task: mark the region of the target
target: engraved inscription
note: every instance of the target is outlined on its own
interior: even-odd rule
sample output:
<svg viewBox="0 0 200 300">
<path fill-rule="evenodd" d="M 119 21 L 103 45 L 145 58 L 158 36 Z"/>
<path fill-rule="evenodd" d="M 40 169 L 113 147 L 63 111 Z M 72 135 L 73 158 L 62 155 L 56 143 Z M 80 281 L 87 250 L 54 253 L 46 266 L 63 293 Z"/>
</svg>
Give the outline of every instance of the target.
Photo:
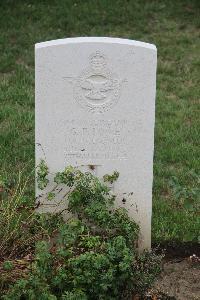
<svg viewBox="0 0 200 300">
<path fill-rule="evenodd" d="M 97 120 L 93 121 L 89 120 L 72 120 L 67 122 L 66 126 L 67 130 L 66 139 L 66 144 L 65 155 L 66 159 L 77 159 L 75 158 L 84 159 L 92 159 L 96 160 L 101 159 L 110 159 L 108 160 L 123 159 L 121 160 L 127 159 L 127 146 L 129 142 L 130 135 L 129 134 L 129 128 L 127 120 Z"/>
<path fill-rule="evenodd" d="M 74 96 L 77 102 L 84 108 L 93 113 L 102 113 L 106 111 L 112 107 L 116 104 L 120 96 L 120 91 L 122 82 L 117 75 L 110 71 L 107 65 L 106 57 L 100 52 L 98 51 L 89 57 L 89 67 L 80 74 L 76 81 L 74 88 Z"/>
</svg>

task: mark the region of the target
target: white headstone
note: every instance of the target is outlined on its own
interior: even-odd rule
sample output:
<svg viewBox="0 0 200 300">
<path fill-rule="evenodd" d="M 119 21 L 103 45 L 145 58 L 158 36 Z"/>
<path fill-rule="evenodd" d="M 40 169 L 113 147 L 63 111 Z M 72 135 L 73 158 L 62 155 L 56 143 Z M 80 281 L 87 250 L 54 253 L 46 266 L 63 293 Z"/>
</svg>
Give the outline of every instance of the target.
<svg viewBox="0 0 200 300">
<path fill-rule="evenodd" d="M 86 38 L 74 38 L 51 41 L 36 44 L 35 51 L 36 85 L 36 165 L 42 158 L 46 161 L 52 174 L 58 171 L 62 171 L 67 165 L 79 166 L 89 170 L 92 164 L 94 174 L 101 177 L 105 174 L 111 173 L 115 170 L 119 171 L 120 175 L 114 186 L 114 191 L 117 195 L 117 204 L 127 208 L 131 217 L 139 224 L 141 229 L 140 246 L 144 248 L 149 248 L 151 244 L 152 181 L 153 177 L 154 120 L 155 114 L 155 100 L 157 53 L 155 45 L 126 39 L 110 38 L 84 37 Z"/>
</svg>

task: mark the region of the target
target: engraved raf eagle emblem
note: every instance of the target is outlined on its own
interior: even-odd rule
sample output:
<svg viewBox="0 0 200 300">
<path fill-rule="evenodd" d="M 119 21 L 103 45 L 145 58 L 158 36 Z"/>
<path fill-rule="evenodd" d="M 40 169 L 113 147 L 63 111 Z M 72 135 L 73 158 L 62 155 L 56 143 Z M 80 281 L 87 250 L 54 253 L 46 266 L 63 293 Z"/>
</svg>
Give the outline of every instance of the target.
<svg viewBox="0 0 200 300">
<path fill-rule="evenodd" d="M 75 98 L 79 104 L 83 107 L 87 108 L 90 112 L 97 113 L 101 113 L 106 111 L 110 108 L 115 104 L 116 104 L 119 98 L 121 83 L 117 75 L 110 71 L 107 65 L 107 63 L 104 55 L 98 51 L 89 57 L 89 67 L 81 73 L 77 80 L 74 90 Z"/>
<path fill-rule="evenodd" d="M 109 80 L 106 79 L 106 78 L 96 75 L 98 76 L 92 76 L 84 82 L 83 83 L 81 87 L 86 90 L 88 91 L 85 95 L 87 98 L 92 100 L 96 100 L 96 101 L 105 99 L 107 96 L 107 92 L 108 92 L 114 89 L 114 84 Z"/>
</svg>

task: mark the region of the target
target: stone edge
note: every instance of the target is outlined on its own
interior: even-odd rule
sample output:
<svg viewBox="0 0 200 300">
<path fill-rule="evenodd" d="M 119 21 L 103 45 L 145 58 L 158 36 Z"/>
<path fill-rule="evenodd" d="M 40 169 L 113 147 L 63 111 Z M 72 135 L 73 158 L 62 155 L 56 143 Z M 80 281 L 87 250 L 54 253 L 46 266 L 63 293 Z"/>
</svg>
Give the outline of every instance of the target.
<svg viewBox="0 0 200 300">
<path fill-rule="evenodd" d="M 76 37 L 72 38 L 69 38 L 53 40 L 44 42 L 38 43 L 35 44 L 35 50 L 47 47 L 54 46 L 64 45 L 69 44 L 88 43 L 96 43 L 115 44 L 129 45 L 132 46 L 141 47 L 157 51 L 157 49 L 155 45 L 153 44 L 137 41 L 128 39 L 107 37 Z"/>
</svg>

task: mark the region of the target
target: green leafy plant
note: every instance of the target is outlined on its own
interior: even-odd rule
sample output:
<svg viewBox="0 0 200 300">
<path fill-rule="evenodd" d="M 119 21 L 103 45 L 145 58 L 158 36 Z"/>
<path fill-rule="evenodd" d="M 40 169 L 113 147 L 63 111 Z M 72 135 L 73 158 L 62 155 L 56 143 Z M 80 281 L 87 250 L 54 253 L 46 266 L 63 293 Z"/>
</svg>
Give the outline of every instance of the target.
<svg viewBox="0 0 200 300">
<path fill-rule="evenodd" d="M 109 300 L 120 299 L 128 299 L 132 293 L 138 292 L 143 293 L 152 283 L 161 268 L 159 266 L 161 257 L 151 252 L 143 252 L 141 255 L 136 248 L 138 238 L 139 228 L 137 224 L 129 218 L 127 211 L 123 208 L 114 209 L 114 204 L 115 196 L 110 192 L 109 188 L 105 185 L 96 177 L 89 173 L 84 173 L 77 169 L 72 167 L 68 167 L 62 172 L 57 173 L 54 179 L 57 184 L 65 184 L 69 190 L 66 197 L 68 202 L 68 208 L 72 216 L 67 223 L 60 223 L 57 228 L 58 232 L 54 239 L 54 243 L 45 241 L 37 243 L 35 260 L 32 266 L 32 271 L 28 278 L 20 280 L 15 284 L 8 294 L 3 297 L 4 300 L 23 299 L 79 299 L 86 300 L 105 299 Z M 112 178 L 119 178 L 115 174 Z M 44 169 L 44 163 L 40 166 Z M 44 188 L 43 182 L 40 187 Z M 47 181 L 40 176 L 40 179 Z"/>
<path fill-rule="evenodd" d="M 178 209 L 183 208 L 191 212 L 199 212 L 200 208 L 200 188 L 198 187 L 197 187 L 200 180 L 200 175 L 199 177 L 196 173 L 193 181 L 197 184 L 196 185 L 195 187 L 186 187 L 180 184 L 178 180 L 175 176 L 173 176 L 170 182 L 170 187 L 171 187 L 174 199 L 174 203 Z"/>
<path fill-rule="evenodd" d="M 37 180 L 38 186 L 40 189 L 44 189 L 47 185 L 49 181 L 47 178 L 48 172 L 48 168 L 44 160 L 41 160 L 41 161 L 38 167 L 37 176 Z"/>
<path fill-rule="evenodd" d="M 3 264 L 3 269 L 7 271 L 8 269 L 8 271 L 13 269 L 13 263 L 10 261 L 5 261 Z"/>
<path fill-rule="evenodd" d="M 113 182 L 117 180 L 119 176 L 119 172 L 115 171 L 114 170 L 113 174 L 109 175 L 110 174 L 105 174 L 103 177 L 104 182 L 108 182 L 112 184 Z"/>
</svg>

